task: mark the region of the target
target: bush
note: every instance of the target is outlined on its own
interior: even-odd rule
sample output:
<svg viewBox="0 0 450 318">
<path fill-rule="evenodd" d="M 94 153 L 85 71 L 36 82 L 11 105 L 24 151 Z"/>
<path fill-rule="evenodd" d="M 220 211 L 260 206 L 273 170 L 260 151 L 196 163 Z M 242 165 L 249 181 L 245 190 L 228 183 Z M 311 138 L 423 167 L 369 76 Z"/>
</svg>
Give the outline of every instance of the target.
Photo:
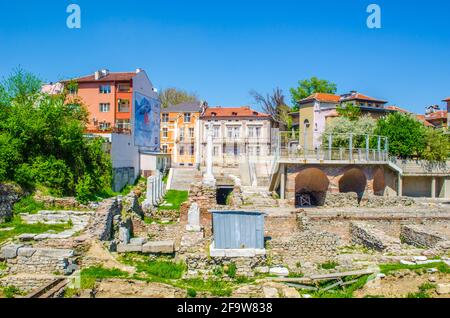
<svg viewBox="0 0 450 318">
<path fill-rule="evenodd" d="M 230 263 L 228 266 L 227 270 L 225 271 L 227 275 L 231 278 L 235 278 L 236 277 L 237 267 L 235 263 Z"/>
<path fill-rule="evenodd" d="M 87 203 L 92 199 L 92 195 L 95 191 L 95 187 L 91 178 L 88 174 L 86 176 L 80 179 L 76 186 L 76 197 L 79 202 L 83 204 Z"/>
<path fill-rule="evenodd" d="M 187 290 L 187 296 L 191 298 L 195 298 L 197 295 L 197 293 L 195 289 L 189 288 Z"/>
</svg>

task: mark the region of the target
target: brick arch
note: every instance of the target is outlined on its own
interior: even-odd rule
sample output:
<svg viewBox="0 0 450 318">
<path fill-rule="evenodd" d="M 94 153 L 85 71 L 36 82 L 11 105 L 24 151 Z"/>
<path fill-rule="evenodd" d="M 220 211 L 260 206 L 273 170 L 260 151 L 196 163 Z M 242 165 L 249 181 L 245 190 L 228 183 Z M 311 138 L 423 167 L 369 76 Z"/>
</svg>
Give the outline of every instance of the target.
<svg viewBox="0 0 450 318">
<path fill-rule="evenodd" d="M 386 188 L 386 181 L 383 168 L 377 167 L 374 172 L 373 177 L 373 190 L 374 194 L 379 196 L 383 196 Z"/>
<path fill-rule="evenodd" d="M 347 169 L 339 180 L 339 185 L 338 183 L 340 193 L 356 192 L 360 200 L 362 198 L 366 190 L 368 182 L 368 178 L 364 172 L 364 170 L 358 167 L 352 167 Z"/>
<path fill-rule="evenodd" d="M 323 205 L 330 183 L 330 182 L 326 174 L 321 170 L 317 168 L 306 168 L 298 173 L 295 179 L 295 194 L 308 194 L 310 195 L 314 205 Z"/>
</svg>

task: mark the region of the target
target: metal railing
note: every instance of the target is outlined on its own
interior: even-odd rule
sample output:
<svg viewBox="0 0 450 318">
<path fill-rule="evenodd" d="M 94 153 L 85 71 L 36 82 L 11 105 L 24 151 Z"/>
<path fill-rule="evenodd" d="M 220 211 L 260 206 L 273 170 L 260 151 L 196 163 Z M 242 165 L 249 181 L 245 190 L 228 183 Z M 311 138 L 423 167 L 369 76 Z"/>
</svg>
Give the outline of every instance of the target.
<svg viewBox="0 0 450 318">
<path fill-rule="evenodd" d="M 307 149 L 303 149 L 296 147 L 292 147 L 288 148 L 280 149 L 278 160 L 288 159 L 289 160 L 306 160 L 329 161 L 347 161 L 351 162 L 353 161 L 376 162 L 387 162 L 389 159 L 388 153 L 383 150 L 356 148 L 357 149 L 339 148 L 327 148 Z"/>
</svg>

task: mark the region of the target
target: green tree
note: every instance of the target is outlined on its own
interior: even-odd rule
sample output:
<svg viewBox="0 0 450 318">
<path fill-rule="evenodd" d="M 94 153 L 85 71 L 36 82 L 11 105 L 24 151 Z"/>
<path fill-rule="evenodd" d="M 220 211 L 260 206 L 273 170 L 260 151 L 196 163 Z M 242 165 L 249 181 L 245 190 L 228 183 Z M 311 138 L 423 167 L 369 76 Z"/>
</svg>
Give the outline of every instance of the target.
<svg viewBox="0 0 450 318">
<path fill-rule="evenodd" d="M 351 120 L 351 121 L 355 121 L 359 118 L 361 117 L 361 108 L 351 103 L 345 103 L 342 105 L 337 106 L 336 110 L 339 116 L 345 117 Z"/>
<path fill-rule="evenodd" d="M 197 95 L 180 89 L 174 88 L 167 88 L 169 89 L 164 89 L 160 91 L 159 96 L 161 103 L 162 107 L 165 108 L 169 107 L 171 105 L 177 105 L 183 103 L 192 103 L 199 102 L 199 99 Z"/>
<path fill-rule="evenodd" d="M 425 136 L 425 143 L 426 145 L 422 155 L 423 159 L 435 162 L 439 162 L 446 161 L 449 156 L 450 147 L 449 136 L 445 134 L 440 130 L 438 130 L 431 128 L 427 128 Z"/>
<path fill-rule="evenodd" d="M 311 79 L 302 80 L 298 82 L 298 87 L 290 89 L 292 97 L 292 102 L 294 106 L 294 110 L 298 110 L 298 102 L 306 98 L 315 93 L 324 93 L 335 94 L 337 90 L 337 85 L 329 81 L 320 79 L 316 77 L 312 77 Z"/>
<path fill-rule="evenodd" d="M 96 138 L 88 138 L 84 135 L 87 119 L 87 110 L 80 102 L 64 93 L 60 95 L 47 95 L 40 93 L 37 84 L 41 82 L 31 74 L 19 69 L 0 84 L 0 92 L 4 92 L 6 102 L 1 105 L 2 109 L 0 124 L 0 181 L 15 181 L 28 187 L 39 185 L 46 187 L 55 195 L 74 195 L 76 191 L 76 185 L 83 182 L 89 176 L 92 181 L 92 193 L 100 192 L 110 188 L 111 182 L 111 162 L 109 156 L 103 150 L 103 140 Z"/>
<path fill-rule="evenodd" d="M 398 112 L 395 112 L 378 120 L 376 129 L 374 134 L 388 137 L 389 143 L 389 150 L 390 154 L 403 158 L 411 157 L 420 158 L 424 152 L 426 145 L 426 129 L 423 124 L 411 115 Z"/>
<path fill-rule="evenodd" d="M 366 135 L 373 135 L 377 125 L 377 122 L 369 116 L 364 116 L 353 120 L 347 117 L 337 117 L 327 126 L 322 137 L 324 146 L 327 147 L 329 142 L 328 137 L 329 135 L 333 135 L 333 143 L 332 147 L 337 148 L 349 148 L 349 135 L 353 134 L 353 147 L 358 148 L 366 148 Z"/>
</svg>

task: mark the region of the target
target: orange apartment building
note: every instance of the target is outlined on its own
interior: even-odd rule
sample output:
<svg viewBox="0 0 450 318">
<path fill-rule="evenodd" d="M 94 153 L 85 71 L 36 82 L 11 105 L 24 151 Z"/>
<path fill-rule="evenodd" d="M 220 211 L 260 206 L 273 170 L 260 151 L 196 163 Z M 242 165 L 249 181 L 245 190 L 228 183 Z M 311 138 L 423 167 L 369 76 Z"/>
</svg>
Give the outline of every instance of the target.
<svg viewBox="0 0 450 318">
<path fill-rule="evenodd" d="M 196 103 L 185 103 L 161 109 L 161 151 L 171 155 L 172 165 L 183 167 L 193 167 L 200 164 L 200 118 L 207 107 L 207 103 L 202 102 Z"/>
<path fill-rule="evenodd" d="M 126 133 L 131 131 L 131 127 L 130 123 L 132 111 L 132 107 L 134 79 L 138 73 L 145 72 L 137 68 L 136 72 L 120 72 L 114 73 L 104 69 L 90 75 L 73 79 L 72 81 L 77 83 L 77 90 L 70 93 L 75 94 L 81 98 L 84 104 L 88 107 L 89 115 L 89 121 L 87 127 L 88 133 L 107 135 L 113 132 L 122 132 Z"/>
</svg>

